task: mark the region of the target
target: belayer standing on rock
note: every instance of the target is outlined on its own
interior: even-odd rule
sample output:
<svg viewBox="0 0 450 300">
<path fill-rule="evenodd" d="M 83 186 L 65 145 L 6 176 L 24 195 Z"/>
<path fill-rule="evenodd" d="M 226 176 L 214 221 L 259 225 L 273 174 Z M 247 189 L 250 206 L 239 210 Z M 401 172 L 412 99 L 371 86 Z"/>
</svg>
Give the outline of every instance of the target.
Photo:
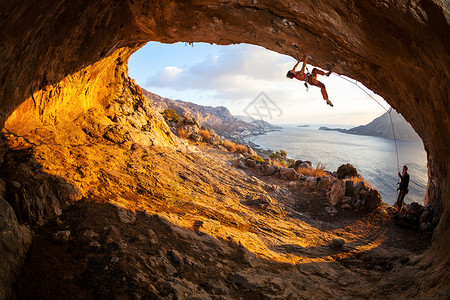
<svg viewBox="0 0 450 300">
<path fill-rule="evenodd" d="M 399 176 L 401 180 L 399 187 L 396 189 L 401 192 L 399 192 L 398 197 L 396 203 L 397 209 L 398 207 L 398 212 L 400 212 L 402 207 L 404 198 L 405 196 L 408 192 L 409 179 L 410 179 L 408 172 L 408 167 L 404 164 L 402 174 L 398 173 Z"/>
<path fill-rule="evenodd" d="M 307 84 L 313 85 L 321 88 L 321 92 L 324 100 L 326 101 L 329 106 L 333 107 L 332 102 L 328 98 L 328 96 L 325 85 L 321 82 L 317 80 L 317 74 L 322 75 L 330 76 L 331 71 L 326 73 L 316 68 L 313 68 L 312 73 L 306 72 L 305 74 L 305 70 L 308 57 L 306 54 L 303 58 L 303 63 L 302 67 L 300 71 L 295 71 L 300 62 L 298 61 L 291 71 L 290 69 L 285 76 L 291 79 L 295 78 L 301 81 L 305 81 L 305 86 L 308 87 Z"/>
</svg>

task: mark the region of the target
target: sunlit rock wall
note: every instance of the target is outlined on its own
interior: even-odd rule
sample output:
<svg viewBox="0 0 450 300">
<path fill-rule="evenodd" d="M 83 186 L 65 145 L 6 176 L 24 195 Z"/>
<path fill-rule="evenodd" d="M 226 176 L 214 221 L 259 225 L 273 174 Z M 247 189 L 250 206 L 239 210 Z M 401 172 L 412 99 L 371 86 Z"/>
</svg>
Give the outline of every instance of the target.
<svg viewBox="0 0 450 300">
<path fill-rule="evenodd" d="M 53 126 L 57 131 L 89 111 L 99 112 L 92 115 L 102 119 L 102 114 L 112 120 L 117 109 L 110 109 L 121 82 L 130 82 L 124 70 L 130 53 L 147 41 L 176 42 L 208 42 L 221 44 L 250 43 L 297 58 L 308 52 L 312 57 L 311 64 L 355 78 L 380 95 L 409 121 L 423 140 L 428 155 L 429 175 L 427 201 L 434 204 L 443 214 L 435 245 L 435 256 L 447 257 L 450 222 L 450 164 L 448 157 L 450 150 L 450 113 L 448 105 L 450 85 L 449 3 L 445 0 L 399 1 L 370 0 L 366 1 L 302 0 L 265 1 L 261 0 L 231 1 L 196 0 L 190 1 L 115 1 L 111 0 L 66 2 L 27 0 L 23 1 L 2 1 L 0 7 L 0 127 L 11 116 L 5 128 L 16 131 L 29 131 L 40 125 Z M 171 144 L 170 135 L 164 128 L 154 130 L 164 143 Z M 130 89 L 135 84 L 126 84 Z"/>
</svg>

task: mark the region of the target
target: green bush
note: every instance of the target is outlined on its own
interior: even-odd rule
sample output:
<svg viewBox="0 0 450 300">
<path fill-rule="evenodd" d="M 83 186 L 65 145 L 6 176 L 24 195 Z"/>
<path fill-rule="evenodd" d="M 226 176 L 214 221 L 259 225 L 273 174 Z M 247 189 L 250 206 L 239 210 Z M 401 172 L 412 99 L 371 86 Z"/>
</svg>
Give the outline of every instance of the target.
<svg viewBox="0 0 450 300">
<path fill-rule="evenodd" d="M 168 109 L 164 110 L 162 114 L 165 119 L 171 121 L 176 121 L 176 122 L 180 121 L 180 117 L 177 114 L 174 109 L 170 108 L 166 108 Z"/>
<path fill-rule="evenodd" d="M 274 152 L 276 153 L 271 153 L 269 156 L 270 159 L 272 160 L 277 161 L 284 164 L 286 163 L 287 153 L 286 151 L 282 150 L 278 151 Z"/>
<path fill-rule="evenodd" d="M 294 168 L 295 166 L 295 160 L 291 159 L 287 159 L 286 162 L 287 166 L 290 168 Z"/>
<path fill-rule="evenodd" d="M 264 158 L 263 160 L 260 156 L 256 155 L 253 155 L 247 158 L 253 160 L 256 162 L 264 162 Z"/>
<path fill-rule="evenodd" d="M 337 173 L 338 179 L 344 179 L 347 177 L 357 177 L 358 175 L 356 168 L 350 164 L 345 164 L 343 165 L 342 165 L 338 168 Z"/>
</svg>

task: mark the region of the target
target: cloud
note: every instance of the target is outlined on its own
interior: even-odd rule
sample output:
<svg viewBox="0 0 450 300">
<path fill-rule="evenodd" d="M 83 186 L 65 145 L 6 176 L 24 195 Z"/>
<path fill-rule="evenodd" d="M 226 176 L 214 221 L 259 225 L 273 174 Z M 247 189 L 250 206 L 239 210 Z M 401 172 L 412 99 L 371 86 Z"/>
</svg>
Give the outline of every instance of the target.
<svg viewBox="0 0 450 300">
<path fill-rule="evenodd" d="M 179 65 L 168 65 L 156 71 L 146 79 L 144 87 L 154 92 L 165 91 L 162 96 L 194 102 L 202 105 L 227 106 L 233 114 L 243 114 L 245 109 L 261 92 L 265 92 L 283 111 L 283 115 L 277 120 L 268 120 L 276 123 L 289 122 L 301 123 L 306 122 L 321 123 L 360 124 L 364 123 L 374 116 L 382 115 L 382 109 L 362 91 L 357 87 L 337 76 L 323 77 L 319 79 L 326 85 L 331 100 L 335 104 L 334 108 L 327 106 L 322 98 L 319 88 L 311 86 L 307 93 L 302 82 L 285 78 L 285 74 L 295 64 L 295 60 L 290 57 L 273 52 L 260 47 L 249 45 L 237 45 L 218 48 L 215 53 L 206 55 L 200 62 L 191 63 L 185 62 Z M 377 97 L 385 104 L 380 96 Z"/>
<path fill-rule="evenodd" d="M 219 96 L 223 99 L 233 99 L 237 100 L 255 95 L 260 92 L 262 87 L 273 86 L 275 82 L 281 82 L 285 80 L 285 73 L 291 66 L 287 66 L 289 58 L 259 47 L 246 45 L 238 47 L 232 47 L 225 49 L 218 55 L 208 55 L 202 62 L 191 65 L 187 64 L 183 66 L 168 66 L 161 70 L 159 70 L 145 81 L 144 87 L 148 89 L 170 87 L 175 90 L 182 91 L 188 90 L 211 91 L 220 91 Z M 266 68 L 270 65 L 270 69 Z"/>
</svg>

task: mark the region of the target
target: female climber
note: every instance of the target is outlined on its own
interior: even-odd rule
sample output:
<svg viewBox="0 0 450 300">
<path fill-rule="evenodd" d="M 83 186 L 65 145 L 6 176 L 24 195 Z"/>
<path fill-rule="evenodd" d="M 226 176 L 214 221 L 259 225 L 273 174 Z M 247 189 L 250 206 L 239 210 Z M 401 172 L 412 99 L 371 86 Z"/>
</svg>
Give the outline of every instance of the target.
<svg viewBox="0 0 450 300">
<path fill-rule="evenodd" d="M 321 92 L 324 100 L 326 101 L 329 106 L 333 107 L 332 102 L 328 98 L 328 96 L 325 85 L 321 82 L 317 80 L 317 74 L 329 76 L 332 72 L 330 71 L 326 73 L 322 71 L 315 68 L 313 69 L 311 75 L 309 72 L 305 74 L 305 70 L 308 57 L 306 54 L 303 58 L 303 63 L 302 67 L 300 71 L 295 71 L 297 66 L 299 65 L 300 61 L 298 61 L 291 71 L 290 69 L 286 76 L 291 79 L 295 77 L 297 79 L 301 81 L 305 81 L 305 85 L 307 86 L 306 82 L 307 83 L 314 85 L 321 88 Z"/>
</svg>

